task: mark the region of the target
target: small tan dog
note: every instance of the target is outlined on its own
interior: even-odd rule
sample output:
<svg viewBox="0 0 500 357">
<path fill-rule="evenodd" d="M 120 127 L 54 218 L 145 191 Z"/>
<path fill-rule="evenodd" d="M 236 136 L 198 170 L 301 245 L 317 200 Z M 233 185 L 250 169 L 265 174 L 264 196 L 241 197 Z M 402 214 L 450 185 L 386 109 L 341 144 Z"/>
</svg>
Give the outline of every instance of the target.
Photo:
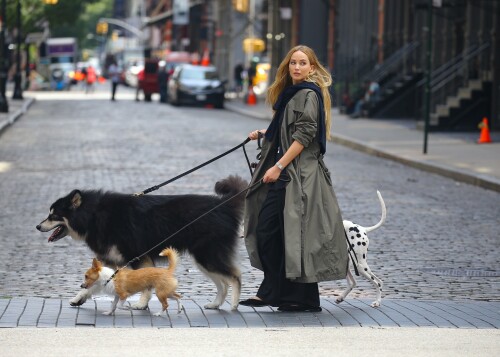
<svg viewBox="0 0 500 357">
<path fill-rule="evenodd" d="M 168 306 L 167 297 L 176 300 L 178 306 L 177 310 L 179 314 L 183 308 L 180 302 L 181 295 L 175 292 L 177 285 L 177 280 L 174 276 L 174 272 L 178 261 L 178 254 L 176 250 L 172 248 L 166 248 L 158 255 L 167 257 L 169 261 L 169 268 L 143 268 L 135 270 L 131 269 L 122 269 L 118 271 L 114 277 L 110 280 L 114 273 L 113 269 L 103 266 L 101 262 L 94 257 L 92 266 L 85 274 L 85 280 L 81 287 L 88 290 L 93 294 L 102 292 L 115 297 L 110 311 L 105 312 L 102 314 L 109 315 L 113 314 L 116 308 L 119 301 L 121 308 L 128 297 L 142 291 L 154 288 L 157 296 L 162 305 L 162 309 L 154 316 L 161 316 L 166 310 Z"/>
</svg>

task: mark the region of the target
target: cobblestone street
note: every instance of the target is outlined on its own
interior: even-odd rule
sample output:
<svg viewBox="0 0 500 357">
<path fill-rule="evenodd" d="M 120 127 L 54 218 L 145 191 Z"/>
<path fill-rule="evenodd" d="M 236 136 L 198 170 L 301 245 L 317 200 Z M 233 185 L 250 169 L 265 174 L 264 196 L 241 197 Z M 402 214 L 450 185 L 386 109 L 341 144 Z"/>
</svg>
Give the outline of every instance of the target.
<svg viewBox="0 0 500 357">
<path fill-rule="evenodd" d="M 157 103 L 135 103 L 131 92 L 119 91 L 117 103 L 109 101 L 107 94 L 85 95 L 81 93 L 41 93 L 28 112 L 0 137 L 0 245 L 0 297 L 39 297 L 69 299 L 79 290 L 84 271 L 90 266 L 93 255 L 85 245 L 66 238 L 53 244 L 47 242 L 48 234 L 39 233 L 34 227 L 47 216 L 51 202 L 74 189 L 99 189 L 133 193 L 164 181 L 201 163 L 242 142 L 251 130 L 267 127 L 268 122 L 239 115 L 227 110 L 175 107 Z M 368 226 L 380 220 L 380 209 L 375 190 L 380 190 L 386 203 L 388 212 L 386 224 L 380 229 L 371 233 L 369 261 L 373 271 L 385 282 L 383 299 L 419 299 L 500 301 L 500 263 L 498 258 L 500 203 L 500 194 L 407 167 L 394 162 L 367 155 L 330 143 L 327 149 L 326 162 L 332 172 L 335 189 L 344 218 Z M 238 174 L 249 180 L 249 174 L 242 150 L 238 151 L 159 190 L 157 194 L 212 193 L 216 180 L 231 174 Z M 188 257 L 183 257 L 178 269 L 179 291 L 186 298 L 206 299 L 215 296 L 215 286 L 194 267 Z M 242 297 L 253 295 L 262 277 L 260 272 L 250 267 L 242 239 L 240 251 L 243 280 Z M 345 280 L 320 284 L 322 297 L 333 298 L 345 287 Z M 358 279 L 359 285 L 349 298 L 372 299 L 375 293 L 369 283 Z M 255 142 L 246 146 L 252 160 L 257 152 Z"/>
</svg>

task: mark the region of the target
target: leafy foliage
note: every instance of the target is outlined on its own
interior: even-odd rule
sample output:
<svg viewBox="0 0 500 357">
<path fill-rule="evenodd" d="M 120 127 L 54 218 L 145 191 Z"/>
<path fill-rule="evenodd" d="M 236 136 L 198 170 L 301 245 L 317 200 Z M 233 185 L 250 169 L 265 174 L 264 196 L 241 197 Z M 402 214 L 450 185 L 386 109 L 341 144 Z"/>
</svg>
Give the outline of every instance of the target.
<svg viewBox="0 0 500 357">
<path fill-rule="evenodd" d="M 109 17 L 112 12 L 113 0 L 58 0 L 57 4 L 53 5 L 49 5 L 45 4 L 44 0 L 21 0 L 21 5 L 22 33 L 25 37 L 28 33 L 35 32 L 43 32 L 45 24 L 49 26 L 52 37 L 77 37 L 80 43 L 84 41 L 89 33 L 94 34 L 96 23 L 100 17 Z M 17 0 L 0 0 L 1 1 L 7 1 L 6 14 L 6 27 L 11 30 L 17 27 Z"/>
</svg>

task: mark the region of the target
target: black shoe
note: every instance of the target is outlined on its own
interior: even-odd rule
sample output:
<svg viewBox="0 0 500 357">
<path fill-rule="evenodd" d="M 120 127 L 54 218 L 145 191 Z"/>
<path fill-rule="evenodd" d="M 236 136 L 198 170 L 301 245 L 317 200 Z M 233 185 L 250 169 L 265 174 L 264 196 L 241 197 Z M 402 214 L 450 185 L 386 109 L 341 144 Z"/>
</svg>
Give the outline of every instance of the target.
<svg viewBox="0 0 500 357">
<path fill-rule="evenodd" d="M 240 305 L 254 307 L 261 307 L 270 305 L 266 302 L 254 298 L 250 298 L 246 300 L 244 300 L 239 302 Z"/>
<path fill-rule="evenodd" d="M 311 306 L 302 304 L 292 303 L 284 303 L 278 307 L 278 311 L 287 312 L 321 312 L 322 308 L 318 306 L 318 307 Z"/>
</svg>

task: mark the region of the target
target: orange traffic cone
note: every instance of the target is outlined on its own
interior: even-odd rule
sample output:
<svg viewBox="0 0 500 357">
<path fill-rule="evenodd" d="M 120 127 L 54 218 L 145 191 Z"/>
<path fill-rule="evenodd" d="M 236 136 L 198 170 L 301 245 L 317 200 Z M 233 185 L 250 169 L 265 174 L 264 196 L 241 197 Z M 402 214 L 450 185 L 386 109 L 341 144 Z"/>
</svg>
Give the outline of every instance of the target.
<svg viewBox="0 0 500 357">
<path fill-rule="evenodd" d="M 249 88 L 247 98 L 247 105 L 256 105 L 257 103 L 257 99 L 252 87 L 253 86 L 249 86 Z"/>
<path fill-rule="evenodd" d="M 209 66 L 210 64 L 209 52 L 206 48 L 205 50 L 201 61 L 201 65 L 204 66 Z"/>
<path fill-rule="evenodd" d="M 485 116 L 482 121 L 478 126 L 481 130 L 480 137 L 478 141 L 479 144 L 486 143 L 491 143 L 491 139 L 489 131 L 488 122 L 488 120 Z"/>
</svg>

